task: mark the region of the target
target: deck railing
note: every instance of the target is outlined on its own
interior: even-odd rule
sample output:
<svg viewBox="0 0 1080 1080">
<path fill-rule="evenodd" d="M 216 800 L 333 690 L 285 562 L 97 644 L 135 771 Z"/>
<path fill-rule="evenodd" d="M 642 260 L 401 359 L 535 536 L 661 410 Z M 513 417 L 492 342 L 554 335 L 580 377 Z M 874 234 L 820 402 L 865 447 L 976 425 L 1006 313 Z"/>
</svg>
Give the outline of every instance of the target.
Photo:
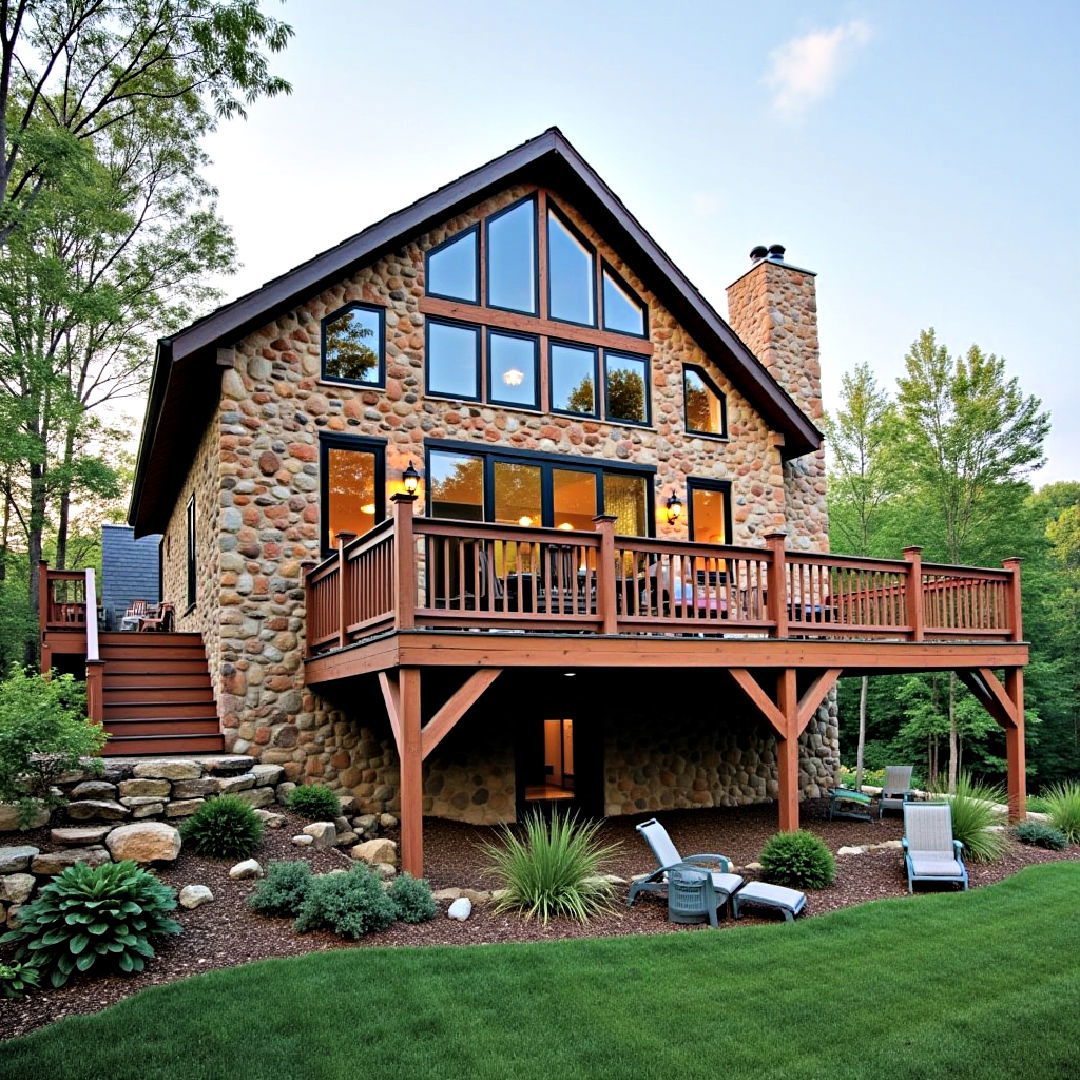
<svg viewBox="0 0 1080 1080">
<path fill-rule="evenodd" d="M 39 622 L 42 630 L 79 630 L 86 628 L 86 574 L 85 570 L 67 571 L 50 569 L 42 562 L 38 578 L 39 598 Z"/>
<path fill-rule="evenodd" d="M 398 496 L 391 517 L 360 538 L 340 535 L 336 554 L 306 572 L 309 652 L 338 648 L 394 628 L 587 632 L 608 634 L 739 635 L 846 638 L 1021 640 L 1019 562 L 1010 559 L 1001 570 L 921 563 L 919 548 L 906 549 L 903 560 L 866 559 L 787 550 L 782 534 L 769 535 L 763 548 L 614 536 L 614 518 L 597 517 L 595 531 L 572 531 L 413 517 L 411 501 Z"/>
</svg>

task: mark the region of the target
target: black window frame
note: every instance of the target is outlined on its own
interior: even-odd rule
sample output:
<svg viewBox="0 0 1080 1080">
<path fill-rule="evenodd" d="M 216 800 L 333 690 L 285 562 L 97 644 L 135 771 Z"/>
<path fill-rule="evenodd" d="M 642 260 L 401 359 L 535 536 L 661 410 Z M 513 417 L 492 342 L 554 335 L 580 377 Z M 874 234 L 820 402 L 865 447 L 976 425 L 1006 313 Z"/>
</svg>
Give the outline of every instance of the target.
<svg viewBox="0 0 1080 1080">
<path fill-rule="evenodd" d="M 425 252 L 424 271 L 424 283 L 425 295 L 454 302 L 467 304 L 479 307 L 485 299 L 481 285 L 483 278 L 481 270 L 482 248 L 480 233 L 480 222 L 459 231 Z M 433 291 L 429 287 L 430 274 L 429 269 L 430 258 L 463 238 L 470 233 L 476 234 L 475 251 L 476 299 L 472 300 Z"/>
<path fill-rule="evenodd" d="M 185 614 L 189 613 L 195 608 L 197 600 L 197 517 L 195 496 L 194 492 L 189 498 L 186 509 L 186 601 L 187 605 Z"/>
<path fill-rule="evenodd" d="M 438 317 L 428 315 L 425 319 L 424 347 L 425 396 L 441 400 L 483 402 L 484 398 L 484 384 L 482 364 L 483 345 L 485 325 Z M 477 395 L 472 396 L 431 389 L 431 366 L 430 329 L 432 325 L 440 325 L 472 331 L 476 339 L 475 362 Z"/>
<path fill-rule="evenodd" d="M 319 541 L 324 558 L 335 550 L 334 538 L 329 535 L 329 453 L 331 449 L 348 450 L 372 453 L 375 459 L 375 509 L 373 528 L 386 518 L 386 441 L 370 437 L 358 436 L 337 432 L 319 432 L 319 476 L 320 510 Z"/>
<path fill-rule="evenodd" d="M 600 310 L 600 299 L 597 294 L 597 271 L 601 259 L 595 247 L 560 209 L 555 201 L 549 197 L 546 201 L 547 213 L 553 213 L 560 222 L 592 256 L 592 272 L 590 276 L 590 285 L 592 292 L 593 321 L 589 323 L 561 318 L 552 313 L 552 276 L 550 235 L 546 237 L 545 252 L 547 263 L 545 278 L 547 315 L 549 320 L 571 326 L 578 326 L 593 329 L 599 329 Z M 546 218 L 543 227 L 549 227 Z"/>
<path fill-rule="evenodd" d="M 538 192 L 534 191 L 511 204 L 483 218 L 483 258 L 485 263 L 483 279 L 483 301 L 485 306 L 494 310 L 501 310 L 536 318 L 540 318 L 540 268 L 539 203 Z M 528 201 L 533 204 L 533 295 L 534 307 L 532 311 L 496 304 L 491 301 L 490 223 L 515 210 Z"/>
<path fill-rule="evenodd" d="M 596 515 L 602 514 L 604 505 L 604 476 L 606 472 L 645 479 L 648 538 L 654 538 L 656 529 L 655 499 L 657 470 L 655 466 L 627 463 L 614 465 L 610 462 L 558 454 L 491 447 L 449 440 L 430 440 L 425 443 L 424 456 L 425 477 L 430 476 L 430 456 L 432 452 L 452 453 L 482 458 L 484 483 L 483 504 L 484 522 L 493 522 L 495 501 L 494 466 L 496 462 L 541 466 L 541 519 L 543 528 L 554 528 L 554 487 L 551 469 L 561 469 L 590 472 L 599 477 L 596 487 Z M 425 516 L 431 516 L 431 483 L 425 483 Z"/>
<path fill-rule="evenodd" d="M 637 354 L 627 350 L 603 348 L 602 362 L 604 414 L 603 421 L 610 424 L 647 428 L 652 427 L 651 359 L 648 355 Z M 608 378 L 608 356 L 621 357 L 643 363 L 645 369 L 643 399 L 645 418 L 639 421 L 613 417 L 610 412 L 610 400 Z"/>
<path fill-rule="evenodd" d="M 600 419 L 601 391 L 601 371 L 600 348 L 582 343 L 554 338 L 548 338 L 545 362 L 547 366 L 547 383 L 549 411 L 554 414 L 581 419 Z M 552 386 L 552 347 L 562 347 L 578 351 L 591 353 L 593 365 L 594 407 L 593 412 L 578 412 L 555 407 Z"/>
<path fill-rule="evenodd" d="M 687 482 L 687 520 L 688 536 L 691 542 L 705 543 L 708 541 L 694 541 L 694 502 L 693 495 L 695 490 L 717 491 L 722 494 L 724 511 L 725 545 L 729 547 L 732 543 L 732 481 L 703 477 L 688 477 Z"/>
<path fill-rule="evenodd" d="M 638 295 L 636 290 L 632 288 L 606 259 L 600 258 L 600 283 L 599 296 L 601 305 L 600 328 L 608 333 L 618 333 L 637 340 L 649 340 L 650 334 L 649 307 Z M 609 274 L 620 288 L 630 295 L 642 313 L 643 332 L 639 334 L 606 326 L 606 303 L 603 296 L 604 274 Z"/>
<path fill-rule="evenodd" d="M 386 342 L 385 307 L 360 301 L 352 301 L 323 317 L 320 324 L 320 381 L 338 385 L 355 386 L 372 389 L 384 389 L 386 380 Z M 350 379 L 328 373 L 326 349 L 327 333 L 327 324 L 339 320 L 344 314 L 358 309 L 377 313 L 379 326 L 378 335 L 379 347 L 378 380 L 374 382 Z"/>
<path fill-rule="evenodd" d="M 536 411 L 541 410 L 541 377 L 539 336 L 532 334 L 485 325 L 484 344 L 484 359 L 487 393 L 484 399 L 485 403 L 511 408 Z M 522 340 L 531 343 L 533 348 L 533 375 L 534 397 L 532 404 L 516 401 L 505 400 L 494 396 L 493 391 L 491 340 L 492 336 L 497 336 Z"/>
<path fill-rule="evenodd" d="M 684 363 L 682 378 L 684 428 L 686 433 L 702 437 L 725 441 L 729 439 L 728 431 L 727 398 L 704 368 L 697 364 Z M 709 390 L 716 395 L 720 403 L 721 423 L 721 433 L 700 430 L 690 426 L 686 382 L 686 375 L 688 371 L 692 371 L 699 376 Z"/>
</svg>

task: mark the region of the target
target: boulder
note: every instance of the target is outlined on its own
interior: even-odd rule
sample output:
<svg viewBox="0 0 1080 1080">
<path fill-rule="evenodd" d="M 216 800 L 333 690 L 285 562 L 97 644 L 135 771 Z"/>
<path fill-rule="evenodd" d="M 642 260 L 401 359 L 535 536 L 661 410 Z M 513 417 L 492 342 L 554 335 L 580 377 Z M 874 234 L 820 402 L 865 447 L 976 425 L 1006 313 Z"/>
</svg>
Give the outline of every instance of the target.
<svg viewBox="0 0 1080 1080">
<path fill-rule="evenodd" d="M 201 778 L 174 781 L 172 785 L 172 798 L 179 800 L 195 797 L 202 797 L 216 793 L 220 782 L 218 778 L 210 777 L 199 777 Z"/>
<path fill-rule="evenodd" d="M 141 822 L 121 826 L 109 833 L 105 842 L 115 861 L 131 860 L 138 863 L 169 862 L 175 861 L 181 849 L 181 838 L 177 829 L 162 822 Z"/>
<path fill-rule="evenodd" d="M 377 863 L 374 868 L 376 872 L 384 882 L 388 882 L 397 875 L 397 870 L 394 865 L 387 863 Z"/>
<path fill-rule="evenodd" d="M 339 816 L 332 819 L 336 829 L 339 833 L 347 831 L 351 828 L 348 818 L 344 816 Z"/>
<path fill-rule="evenodd" d="M 109 851 L 105 847 L 91 846 L 89 847 L 67 849 L 50 853 L 42 853 L 35 857 L 31 864 L 31 872 L 40 876 L 53 876 L 70 866 L 80 863 L 95 867 L 112 861 Z"/>
<path fill-rule="evenodd" d="M 379 826 L 384 829 L 393 829 L 397 827 L 399 823 L 398 819 L 393 815 L 388 813 L 379 814 Z"/>
<path fill-rule="evenodd" d="M 139 807 L 152 805 L 163 806 L 165 801 L 164 796 L 122 796 L 119 800 L 121 804 L 130 808 L 133 810 Z"/>
<path fill-rule="evenodd" d="M 134 778 L 120 783 L 119 792 L 121 797 L 144 796 L 150 796 L 161 798 L 169 796 L 172 788 L 171 782 L 167 779 L 147 778 Z"/>
<path fill-rule="evenodd" d="M 201 797 L 167 803 L 165 808 L 166 816 L 172 818 L 189 816 L 195 812 L 206 800 Z"/>
<path fill-rule="evenodd" d="M 79 783 L 71 792 L 71 799 L 94 799 L 98 798 L 111 799 L 115 798 L 117 789 L 115 784 L 105 781 L 94 780 Z"/>
<path fill-rule="evenodd" d="M 159 816 L 164 813 L 165 805 L 163 802 L 151 802 L 146 804 L 137 806 L 133 808 L 132 815 L 132 819 L 142 819 Z"/>
<path fill-rule="evenodd" d="M 253 773 L 248 772 L 243 774 L 217 778 L 215 782 L 217 791 L 221 793 L 235 794 L 255 786 L 255 777 Z"/>
<path fill-rule="evenodd" d="M 312 837 L 313 841 L 312 847 L 316 850 L 323 850 L 335 846 L 337 839 L 335 825 L 330 822 L 315 822 L 305 827 L 301 832 Z"/>
<path fill-rule="evenodd" d="M 281 828 L 286 823 L 287 819 L 284 814 L 279 813 L 261 808 L 257 808 L 253 811 L 258 817 L 262 819 L 266 827 L 273 829 Z"/>
<path fill-rule="evenodd" d="M 341 832 L 337 832 L 337 837 L 334 845 L 338 847 L 347 846 L 354 846 L 360 839 L 360 835 L 350 829 Z"/>
<path fill-rule="evenodd" d="M 111 760 L 104 763 L 101 779 L 112 784 L 118 784 L 122 781 L 132 777 L 136 761 Z"/>
<path fill-rule="evenodd" d="M 7 903 L 22 904 L 29 899 L 36 885 L 36 879 L 33 874 L 25 873 L 13 873 L 0 876 L 0 901 Z"/>
<path fill-rule="evenodd" d="M 53 843 L 62 846 L 87 846 L 101 843 L 114 826 L 108 825 L 94 825 L 90 826 L 60 827 L 51 829 L 50 836 Z"/>
<path fill-rule="evenodd" d="M 347 815 L 354 810 L 356 801 L 355 796 L 349 795 L 341 795 L 339 799 L 342 814 Z"/>
<path fill-rule="evenodd" d="M 265 871 L 258 861 L 254 859 L 249 859 L 234 865 L 229 871 L 229 877 L 233 880 L 246 880 L 258 878 L 264 876 Z"/>
<path fill-rule="evenodd" d="M 447 915 L 451 920 L 464 921 L 470 917 L 472 909 L 472 904 L 470 900 L 464 897 L 462 897 L 453 901 L 448 908 Z"/>
<path fill-rule="evenodd" d="M 309 834 L 299 834 L 293 836 L 291 842 L 297 846 L 311 846 L 314 842 L 314 837 Z"/>
<path fill-rule="evenodd" d="M 78 821 L 91 820 L 103 821 L 120 820 L 130 816 L 131 810 L 117 802 L 109 800 L 84 800 L 69 803 L 66 809 L 67 818 Z"/>
<path fill-rule="evenodd" d="M 463 891 L 459 888 L 451 887 L 433 891 L 432 896 L 433 900 L 438 902 L 453 901 L 460 899 Z"/>
<path fill-rule="evenodd" d="M 280 778 L 284 775 L 284 767 L 280 765 L 268 764 L 260 764 L 252 767 L 250 771 L 254 778 L 255 786 L 260 787 L 276 784 Z"/>
<path fill-rule="evenodd" d="M 255 808 L 264 807 L 275 802 L 274 790 L 268 786 L 261 788 L 253 788 L 232 793 Z"/>
<path fill-rule="evenodd" d="M 22 905 L 12 905 L 7 910 L 5 925 L 9 929 L 14 929 L 18 927 L 20 923 L 18 914 Z"/>
<path fill-rule="evenodd" d="M 365 814 L 352 818 L 353 827 L 359 832 L 364 833 L 371 833 L 377 830 L 378 824 L 378 819 L 377 815 L 371 814 Z"/>
<path fill-rule="evenodd" d="M 144 762 L 135 765 L 133 772 L 134 777 L 173 780 L 198 778 L 202 772 L 201 766 L 195 761 L 169 759 Z"/>
<path fill-rule="evenodd" d="M 353 847 L 350 853 L 353 859 L 359 861 L 364 861 L 372 865 L 383 863 L 397 865 L 397 844 L 387 839 L 381 838 L 364 842 Z"/>
<path fill-rule="evenodd" d="M 178 897 L 179 905 L 187 909 L 192 909 L 214 900 L 214 895 L 209 887 L 201 885 L 189 885 L 180 890 Z"/>
<path fill-rule="evenodd" d="M 197 763 L 213 776 L 225 776 L 248 772 L 254 763 L 252 758 L 245 755 L 228 755 L 211 758 L 201 759 Z"/>
<path fill-rule="evenodd" d="M 276 802 L 283 806 L 288 804 L 288 800 L 291 793 L 297 786 L 294 782 L 286 781 L 276 786 L 274 790 Z"/>
<path fill-rule="evenodd" d="M 843 846 L 837 849 L 836 854 L 838 856 L 859 855 L 864 854 L 867 850 L 867 846 L 857 845 L 852 845 L 848 846 Z"/>
<path fill-rule="evenodd" d="M 40 852 L 37 847 L 26 845 L 21 846 L 10 846 L 0 847 L 0 873 L 12 873 L 25 870 L 29 867 L 31 860 Z"/>
<path fill-rule="evenodd" d="M 461 890 L 461 896 L 470 901 L 473 905 L 487 903 L 491 898 L 491 893 L 486 890 L 481 890 L 465 888 Z"/>
<path fill-rule="evenodd" d="M 50 817 L 50 811 L 44 807 L 40 807 L 32 813 L 31 818 L 24 828 L 19 822 L 19 811 L 17 806 L 13 804 L 0 804 L 0 832 L 21 831 L 42 827 L 48 824 Z"/>
</svg>

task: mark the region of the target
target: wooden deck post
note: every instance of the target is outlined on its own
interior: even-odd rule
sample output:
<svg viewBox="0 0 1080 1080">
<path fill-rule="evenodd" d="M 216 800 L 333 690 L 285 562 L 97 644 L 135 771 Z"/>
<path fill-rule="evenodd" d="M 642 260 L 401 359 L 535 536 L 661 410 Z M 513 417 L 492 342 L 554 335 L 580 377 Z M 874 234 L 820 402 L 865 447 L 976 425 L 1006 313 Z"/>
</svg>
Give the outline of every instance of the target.
<svg viewBox="0 0 1080 1080">
<path fill-rule="evenodd" d="M 105 661 L 100 659 L 89 659 L 86 664 L 87 716 L 96 723 L 102 723 L 104 718 L 103 691 L 103 681 Z"/>
<path fill-rule="evenodd" d="M 777 638 L 786 638 L 788 634 L 788 616 L 786 558 L 786 534 L 782 532 L 772 532 L 765 535 L 766 545 L 770 553 L 770 559 L 767 570 L 767 618 L 775 624 L 771 635 Z"/>
<path fill-rule="evenodd" d="M 423 876 L 423 764 L 421 726 L 421 677 L 419 668 L 400 668 L 399 673 L 398 717 L 400 734 L 398 747 L 400 763 L 400 816 L 402 869 L 417 877 Z"/>
<path fill-rule="evenodd" d="M 1003 566 L 1011 575 L 1008 590 L 1006 605 L 1008 620 L 1008 627 L 1013 641 L 1023 641 L 1022 595 L 1021 584 L 1021 560 L 1017 558 L 1011 558 L 1003 561 Z"/>
<path fill-rule="evenodd" d="M 414 504 L 418 496 L 401 492 L 391 496 L 394 537 L 393 582 L 393 599 L 396 629 L 413 629 L 415 623 L 415 612 L 417 604 L 417 565 L 413 524 Z"/>
<path fill-rule="evenodd" d="M 923 599 L 921 546 L 910 546 L 903 549 L 903 555 L 908 564 L 908 574 L 905 594 L 906 598 L 906 620 L 911 629 L 911 641 L 923 641 L 925 633 L 925 613 Z"/>
<path fill-rule="evenodd" d="M 346 577 L 347 565 L 345 554 L 345 549 L 350 541 L 355 539 L 356 534 L 345 531 L 336 534 L 338 561 L 337 589 L 338 593 L 338 648 L 344 648 L 348 642 L 346 604 L 348 593 Z"/>
<path fill-rule="evenodd" d="M 798 730 L 797 719 L 798 701 L 795 669 L 786 669 L 780 673 L 777 679 L 777 705 L 784 718 L 787 734 L 783 737 L 777 737 L 778 794 L 779 830 L 786 832 L 795 831 L 799 828 L 798 787 Z"/>
<path fill-rule="evenodd" d="M 600 545 L 597 557 L 597 612 L 601 621 L 601 633 L 614 636 L 618 631 L 616 592 L 614 524 L 617 519 L 614 515 L 600 515 L 592 518 L 600 538 Z"/>
<path fill-rule="evenodd" d="M 1014 822 L 1026 820 L 1026 768 L 1024 702 L 1024 680 L 1022 668 L 1010 668 L 1005 670 L 1005 689 L 1013 704 L 1015 724 L 1005 728 L 1007 764 L 1007 789 L 1010 820 Z"/>
</svg>

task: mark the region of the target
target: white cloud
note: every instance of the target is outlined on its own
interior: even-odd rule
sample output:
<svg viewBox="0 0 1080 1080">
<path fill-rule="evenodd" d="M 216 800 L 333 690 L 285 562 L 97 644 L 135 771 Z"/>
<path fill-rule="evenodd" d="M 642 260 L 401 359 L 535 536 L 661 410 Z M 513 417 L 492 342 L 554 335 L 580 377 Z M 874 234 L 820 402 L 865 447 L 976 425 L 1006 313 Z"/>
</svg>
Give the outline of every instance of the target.
<svg viewBox="0 0 1080 1080">
<path fill-rule="evenodd" d="M 831 93 L 839 75 L 855 52 L 870 40 L 873 32 L 866 22 L 856 19 L 826 30 L 815 30 L 786 42 L 770 54 L 770 68 L 764 80 L 774 91 L 772 109 L 782 117 L 793 118 L 801 114 L 811 105 Z"/>
</svg>

